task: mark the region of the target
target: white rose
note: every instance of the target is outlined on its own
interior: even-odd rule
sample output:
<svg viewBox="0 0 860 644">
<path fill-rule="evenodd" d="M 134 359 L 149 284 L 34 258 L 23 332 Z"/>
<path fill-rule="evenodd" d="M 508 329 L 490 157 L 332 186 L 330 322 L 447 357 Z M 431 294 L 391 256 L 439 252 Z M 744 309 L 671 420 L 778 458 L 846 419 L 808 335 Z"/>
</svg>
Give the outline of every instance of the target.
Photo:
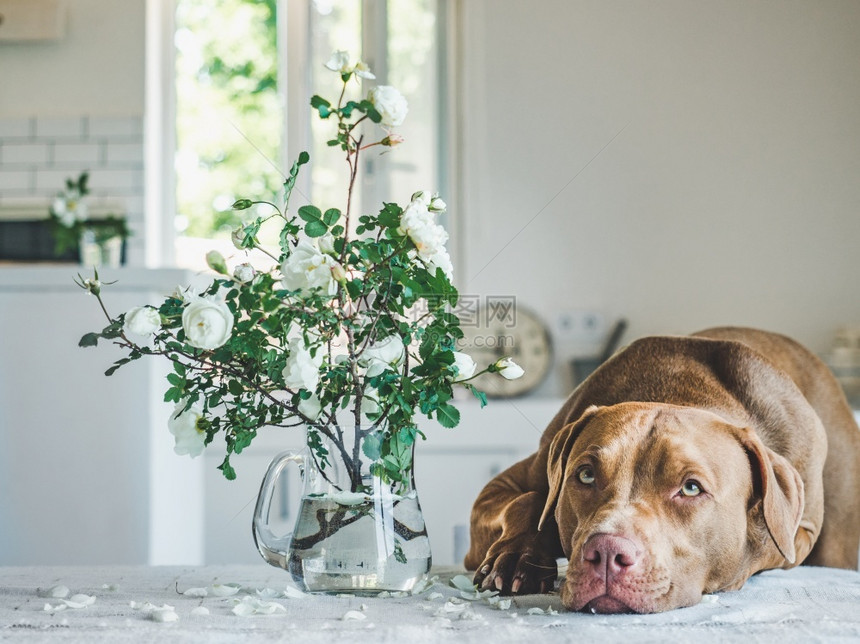
<svg viewBox="0 0 860 644">
<path fill-rule="evenodd" d="M 377 414 L 380 410 L 378 399 L 379 394 L 377 389 L 371 387 L 367 387 L 362 398 L 361 407 L 361 413 L 365 416 L 369 414 Z"/>
<path fill-rule="evenodd" d="M 329 60 L 325 63 L 325 67 L 330 70 L 341 73 L 349 73 L 351 70 L 349 63 L 349 56 L 347 51 L 343 50 L 338 50 L 333 52 Z"/>
<path fill-rule="evenodd" d="M 318 246 L 321 252 L 331 255 L 335 254 L 334 242 L 335 238 L 331 233 L 327 233 L 318 239 Z"/>
<path fill-rule="evenodd" d="M 517 379 L 524 375 L 524 370 L 509 357 L 501 359 L 495 363 L 495 367 L 498 373 L 506 379 L 511 380 Z"/>
<path fill-rule="evenodd" d="M 402 364 L 405 357 L 405 347 L 399 335 L 391 335 L 380 341 L 373 343 L 364 350 L 359 360 L 361 364 L 367 368 L 367 377 L 373 377 L 380 374 L 387 369 L 397 370 Z"/>
<path fill-rule="evenodd" d="M 310 420 L 316 420 L 320 415 L 322 411 L 321 401 L 320 401 L 319 397 L 314 394 L 309 398 L 300 400 L 297 406 L 300 413 L 301 413 Z"/>
<path fill-rule="evenodd" d="M 252 265 L 248 263 L 243 263 L 236 266 L 233 273 L 234 279 L 240 282 L 245 283 L 251 282 L 254 279 L 256 272 Z"/>
<path fill-rule="evenodd" d="M 449 280 L 453 278 L 453 265 L 450 256 L 445 248 L 440 248 L 433 256 L 428 259 L 429 267 L 432 273 L 435 273 L 435 268 L 441 268 L 449 279 Z"/>
<path fill-rule="evenodd" d="M 285 289 L 292 291 L 301 291 L 319 288 L 329 295 L 334 295 L 337 291 L 337 282 L 333 273 L 343 269 L 336 260 L 322 252 L 310 242 L 302 240 L 293 250 L 283 263 L 281 268 L 282 274 L 282 283 Z"/>
<path fill-rule="evenodd" d="M 289 352 L 286 365 L 282 373 L 284 378 L 286 387 L 292 389 L 305 389 L 311 391 L 316 389 L 320 376 L 320 370 L 325 352 L 321 349 L 317 350 L 316 355 L 312 356 L 310 350 L 306 347 L 302 338 L 295 338 L 289 341 L 288 348 Z"/>
<path fill-rule="evenodd" d="M 434 195 L 431 200 L 428 206 L 428 209 L 433 212 L 445 212 L 447 208 L 446 204 L 438 195 Z"/>
<path fill-rule="evenodd" d="M 188 400 L 181 400 L 176 406 L 168 422 L 168 429 L 175 438 L 174 452 L 178 455 L 188 455 L 193 458 L 200 455 L 204 448 L 205 433 L 198 426 L 198 422 L 202 417 L 202 408 L 196 404 L 183 412 Z"/>
<path fill-rule="evenodd" d="M 198 289 L 191 285 L 187 286 L 177 285 L 172 294 L 172 297 L 184 301 L 190 301 L 199 295 L 199 289 Z"/>
<path fill-rule="evenodd" d="M 161 327 L 161 319 L 157 310 L 150 306 L 145 306 L 141 307 L 135 307 L 125 313 L 123 331 L 133 335 L 146 337 L 156 333 Z"/>
<path fill-rule="evenodd" d="M 473 376 L 476 370 L 477 366 L 474 360 L 466 353 L 454 351 L 454 361 L 453 365 L 457 370 L 457 374 L 454 379 L 454 382 L 458 382 L 467 380 Z"/>
<path fill-rule="evenodd" d="M 243 250 L 243 244 L 245 237 L 244 231 L 242 227 L 238 227 L 232 231 L 231 236 L 231 240 L 235 248 L 239 250 Z"/>
<path fill-rule="evenodd" d="M 354 70 L 355 75 L 361 78 L 372 80 L 376 78 L 374 74 L 371 71 L 368 65 L 362 61 L 358 61 L 354 66 Z"/>
<path fill-rule="evenodd" d="M 408 103 L 401 93 L 395 88 L 391 86 L 381 85 L 371 89 L 368 94 L 368 98 L 382 117 L 382 125 L 389 127 L 396 127 L 402 124 L 408 112 Z"/>
<path fill-rule="evenodd" d="M 228 341 L 231 335 L 234 317 L 226 302 L 213 296 L 191 298 L 183 312 L 182 320 L 187 342 L 191 345 L 201 349 L 210 350 L 220 347 Z"/>
<path fill-rule="evenodd" d="M 421 258 L 428 261 L 443 248 L 448 239 L 448 234 L 442 226 L 435 223 L 435 215 L 429 211 L 426 201 L 421 197 L 413 200 L 402 213 L 398 232 L 409 236 L 416 247 Z"/>
</svg>

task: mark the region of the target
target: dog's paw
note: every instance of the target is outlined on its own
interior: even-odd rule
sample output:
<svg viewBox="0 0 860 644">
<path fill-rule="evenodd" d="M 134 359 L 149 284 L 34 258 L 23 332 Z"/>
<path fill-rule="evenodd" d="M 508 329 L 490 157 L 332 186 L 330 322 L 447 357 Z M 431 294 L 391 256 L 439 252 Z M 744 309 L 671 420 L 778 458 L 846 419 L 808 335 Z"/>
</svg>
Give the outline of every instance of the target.
<svg viewBox="0 0 860 644">
<path fill-rule="evenodd" d="M 496 590 L 505 595 L 512 594 L 529 594 L 551 592 L 558 573 L 555 557 L 542 552 L 532 544 L 500 541 L 491 547 L 476 573 L 472 581 L 483 590 Z"/>
</svg>

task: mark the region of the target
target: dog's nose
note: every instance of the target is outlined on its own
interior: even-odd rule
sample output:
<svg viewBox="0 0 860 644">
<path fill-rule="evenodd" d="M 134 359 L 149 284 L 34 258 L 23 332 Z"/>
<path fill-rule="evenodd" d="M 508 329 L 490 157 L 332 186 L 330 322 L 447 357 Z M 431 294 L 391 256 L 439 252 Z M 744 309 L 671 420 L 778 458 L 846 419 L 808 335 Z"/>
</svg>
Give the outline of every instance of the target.
<svg viewBox="0 0 860 644">
<path fill-rule="evenodd" d="M 599 576 L 608 579 L 627 573 L 640 561 L 641 548 L 629 538 L 607 534 L 594 534 L 587 540 L 583 550 L 583 558 Z"/>
</svg>

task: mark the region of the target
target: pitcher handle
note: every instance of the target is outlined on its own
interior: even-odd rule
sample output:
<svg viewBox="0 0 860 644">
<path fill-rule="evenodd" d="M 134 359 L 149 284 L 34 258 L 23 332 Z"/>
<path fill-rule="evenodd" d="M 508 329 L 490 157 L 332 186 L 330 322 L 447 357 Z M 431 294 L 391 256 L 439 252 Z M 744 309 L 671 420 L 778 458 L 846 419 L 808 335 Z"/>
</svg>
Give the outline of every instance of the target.
<svg viewBox="0 0 860 644">
<path fill-rule="evenodd" d="M 279 537 L 273 534 L 268 523 L 270 508 L 273 496 L 275 483 L 288 463 L 297 463 L 304 474 L 305 457 L 301 452 L 287 451 L 279 454 L 272 460 L 263 479 L 258 496 L 252 523 L 254 540 L 257 548 L 264 560 L 272 566 L 287 569 L 287 559 L 292 533 L 288 533 Z"/>
</svg>

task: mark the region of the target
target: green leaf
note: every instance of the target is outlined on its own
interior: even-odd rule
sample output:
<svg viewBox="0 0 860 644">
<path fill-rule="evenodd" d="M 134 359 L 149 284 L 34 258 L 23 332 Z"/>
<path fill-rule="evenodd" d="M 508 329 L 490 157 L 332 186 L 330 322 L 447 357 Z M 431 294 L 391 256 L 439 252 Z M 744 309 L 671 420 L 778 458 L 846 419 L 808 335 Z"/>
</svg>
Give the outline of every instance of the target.
<svg viewBox="0 0 860 644">
<path fill-rule="evenodd" d="M 232 395 L 237 396 L 241 396 L 244 390 L 242 385 L 239 381 L 235 380 L 229 380 L 228 383 L 228 390 Z"/>
<path fill-rule="evenodd" d="M 301 218 L 306 222 L 315 221 L 320 221 L 322 216 L 320 209 L 315 206 L 311 205 L 306 205 L 299 208 L 298 213 Z"/>
<path fill-rule="evenodd" d="M 312 205 L 301 206 L 298 212 L 300 218 L 306 222 L 305 229 L 306 233 L 311 237 L 322 237 L 328 230 L 328 225 L 323 220 L 323 215 L 319 208 Z"/>
<path fill-rule="evenodd" d="M 481 408 L 485 407 L 488 403 L 486 394 L 482 391 L 477 389 L 474 385 L 466 384 L 466 388 L 470 390 L 473 395 L 480 401 Z"/>
<path fill-rule="evenodd" d="M 185 379 L 177 374 L 173 373 L 167 374 L 167 379 L 170 384 L 179 387 L 183 387 L 185 383 Z"/>
<path fill-rule="evenodd" d="M 341 216 L 341 211 L 335 208 L 331 208 L 324 213 L 322 217 L 323 222 L 328 226 L 331 226 L 337 222 Z"/>
<path fill-rule="evenodd" d="M 314 221 L 308 222 L 305 226 L 305 231 L 308 236 L 312 238 L 322 237 L 328 232 L 328 228 L 325 224 L 320 221 Z"/>
<path fill-rule="evenodd" d="M 120 367 L 140 357 L 140 354 L 137 354 L 135 358 L 134 354 L 132 357 L 123 358 L 117 361 L 109 368 L 105 372 L 105 376 L 110 376 L 114 374 Z"/>
<path fill-rule="evenodd" d="M 460 411 L 455 407 L 447 403 L 437 408 L 437 420 L 443 427 L 450 428 L 456 427 L 459 423 L 460 419 Z"/>
<path fill-rule="evenodd" d="M 331 103 L 327 100 L 315 94 L 311 99 L 311 106 L 316 109 L 317 109 L 321 118 L 326 119 L 332 114 Z"/>
<path fill-rule="evenodd" d="M 122 325 L 118 321 L 114 321 L 109 325 L 102 330 L 101 337 L 108 339 L 112 339 L 120 337 L 122 330 Z"/>
<path fill-rule="evenodd" d="M 362 449 L 365 455 L 370 459 L 374 461 L 378 460 L 381 456 L 381 448 L 382 442 L 377 432 L 365 437 L 362 443 Z"/>
<path fill-rule="evenodd" d="M 221 470 L 225 478 L 229 480 L 235 480 L 236 476 L 236 473 L 234 469 L 230 464 L 229 459 L 229 455 L 226 455 L 221 465 L 219 465 L 217 469 Z"/>
<path fill-rule="evenodd" d="M 310 159 L 309 155 L 306 151 L 302 151 L 290 169 L 289 177 L 284 181 L 284 213 L 286 213 L 292 192 L 295 186 L 300 166 L 306 164 Z"/>
<path fill-rule="evenodd" d="M 88 347 L 97 346 L 98 340 L 101 336 L 96 333 L 86 333 L 80 340 L 78 344 L 79 347 Z"/>
</svg>

